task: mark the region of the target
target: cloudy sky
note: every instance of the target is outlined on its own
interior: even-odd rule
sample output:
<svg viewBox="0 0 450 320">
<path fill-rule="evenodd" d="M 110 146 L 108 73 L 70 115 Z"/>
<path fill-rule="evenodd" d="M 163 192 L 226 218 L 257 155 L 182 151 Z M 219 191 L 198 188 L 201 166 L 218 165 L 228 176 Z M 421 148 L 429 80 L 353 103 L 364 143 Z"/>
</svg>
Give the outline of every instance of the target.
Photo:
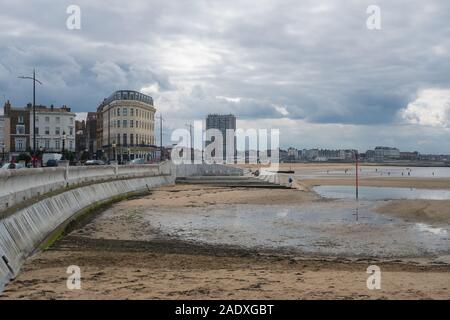
<svg viewBox="0 0 450 320">
<path fill-rule="evenodd" d="M 282 146 L 368 149 L 377 145 L 398 146 L 405 150 L 450 154 L 450 5 L 449 1 L 393 0 L 299 0 L 285 1 L 249 0 L 203 1 L 166 0 L 50 1 L 0 0 L 0 102 L 9 99 L 14 106 L 22 106 L 31 100 L 31 82 L 17 79 L 18 75 L 29 75 L 35 66 L 43 85 L 38 87 L 37 102 L 41 104 L 69 105 L 77 112 L 94 111 L 102 99 L 117 89 L 134 89 L 152 95 L 157 109 L 166 117 L 165 143 L 169 143 L 170 131 L 192 120 L 203 119 L 207 113 L 235 113 L 239 119 L 238 125 L 247 128 L 280 128 Z M 70 30 L 66 27 L 67 7 L 73 3 L 81 8 L 81 30 Z M 374 4 L 381 8 L 381 30 L 369 30 L 366 25 L 368 6 Z"/>
</svg>

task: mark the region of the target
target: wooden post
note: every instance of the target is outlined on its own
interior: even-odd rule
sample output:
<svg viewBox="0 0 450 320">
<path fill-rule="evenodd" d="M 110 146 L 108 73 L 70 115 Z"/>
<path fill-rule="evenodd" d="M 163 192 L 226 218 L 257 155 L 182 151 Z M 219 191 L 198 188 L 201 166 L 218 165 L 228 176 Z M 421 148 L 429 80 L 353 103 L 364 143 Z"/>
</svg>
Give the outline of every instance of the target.
<svg viewBox="0 0 450 320">
<path fill-rule="evenodd" d="M 359 198 L 359 166 L 358 160 L 359 162 L 358 155 L 358 151 L 355 152 L 356 168 L 356 200 L 360 199 Z"/>
</svg>

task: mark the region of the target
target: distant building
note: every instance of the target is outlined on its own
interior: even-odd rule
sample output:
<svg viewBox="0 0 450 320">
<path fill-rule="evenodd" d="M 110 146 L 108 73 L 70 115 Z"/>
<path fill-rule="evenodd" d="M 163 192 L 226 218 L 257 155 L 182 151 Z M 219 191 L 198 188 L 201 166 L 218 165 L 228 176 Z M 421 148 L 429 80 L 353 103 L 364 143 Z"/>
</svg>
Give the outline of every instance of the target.
<svg viewBox="0 0 450 320">
<path fill-rule="evenodd" d="M 35 115 L 36 113 L 36 148 L 44 152 L 61 153 L 63 149 L 71 152 L 75 152 L 75 113 L 71 112 L 70 108 L 66 106 L 59 107 L 49 106 L 51 107 L 40 106 L 36 106 Z M 30 144 L 33 145 L 33 130 L 31 130 L 30 139 Z M 30 124 L 33 124 L 33 112 L 30 112 Z"/>
<path fill-rule="evenodd" d="M 10 135 L 9 122 L 9 118 L 4 115 L 0 115 L 0 162 L 2 163 L 6 161 L 7 161 L 9 153 L 9 145 Z"/>
<path fill-rule="evenodd" d="M 299 153 L 297 149 L 292 147 L 291 147 L 287 149 L 288 155 L 287 160 L 290 161 L 296 161 L 299 157 Z"/>
<path fill-rule="evenodd" d="M 380 162 L 392 160 L 399 160 L 400 158 L 400 153 L 399 149 L 390 147 L 386 147 L 379 146 L 374 149 L 375 154 L 374 159 L 376 162 Z"/>
<path fill-rule="evenodd" d="M 86 133 L 85 138 L 86 136 L 86 147 L 88 151 L 89 155 L 89 158 L 92 158 L 97 151 L 97 141 L 96 137 L 97 121 L 97 113 L 95 112 L 88 112 L 86 120 L 86 124 L 85 129 Z"/>
<path fill-rule="evenodd" d="M 419 160 L 420 156 L 419 152 L 415 151 L 416 152 L 400 152 L 400 160 L 405 160 L 414 161 Z"/>
<path fill-rule="evenodd" d="M 156 152 L 154 129 L 155 114 L 156 110 L 153 104 L 153 99 L 149 96 L 136 91 L 121 90 L 115 92 L 101 103 L 97 109 L 96 130 L 96 142 L 98 151 L 98 156 L 112 160 L 116 160 L 122 162 L 140 158 L 148 160 L 155 158 Z M 91 130 L 93 135 L 94 129 Z"/>
<path fill-rule="evenodd" d="M 237 151 L 235 132 L 236 134 L 236 117 L 231 114 L 226 115 L 214 114 L 208 114 L 206 121 L 206 130 L 215 129 L 219 130 L 222 134 L 223 140 L 222 139 L 223 145 L 223 156 L 221 157 L 223 161 L 234 162 L 235 158 L 237 154 L 236 149 Z M 232 160 L 227 155 L 227 150 L 226 146 L 232 144 L 234 148 L 233 153 Z M 232 136 L 233 136 L 233 141 L 228 141 L 227 130 L 231 130 L 234 132 Z M 213 141 L 207 139 L 206 146 L 212 143 Z M 213 154 L 214 157 L 217 157 L 218 155 Z"/>
<path fill-rule="evenodd" d="M 85 120 L 76 120 L 75 123 L 75 141 L 77 158 L 80 158 L 83 153 L 87 151 L 87 145 L 86 140 L 87 142 L 86 124 Z"/>
<path fill-rule="evenodd" d="M 9 119 L 9 159 L 14 160 L 22 153 L 27 153 L 31 150 L 30 145 L 30 116 L 31 104 L 29 104 L 24 108 L 12 108 L 10 101 L 7 101 L 4 106 L 4 116 Z M 8 136 L 8 132 L 7 134 L 4 136 Z"/>
</svg>

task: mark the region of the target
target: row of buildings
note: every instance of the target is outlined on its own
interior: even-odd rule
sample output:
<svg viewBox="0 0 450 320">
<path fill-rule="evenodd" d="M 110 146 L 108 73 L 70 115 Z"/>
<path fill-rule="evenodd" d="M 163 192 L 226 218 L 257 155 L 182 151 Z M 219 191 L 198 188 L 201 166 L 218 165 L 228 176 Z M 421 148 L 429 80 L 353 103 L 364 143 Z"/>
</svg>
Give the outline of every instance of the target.
<svg viewBox="0 0 450 320">
<path fill-rule="evenodd" d="M 8 100 L 4 106 L 4 114 L 0 116 L 0 149 L 2 162 L 13 161 L 21 154 L 33 155 L 33 151 L 41 153 L 59 153 L 68 152 L 73 153 L 75 158 L 93 158 L 109 160 L 115 160 L 122 162 L 142 158 L 148 161 L 156 157 L 155 132 L 154 122 L 156 110 L 154 106 L 152 97 L 136 91 L 126 90 L 121 90 L 115 92 L 101 102 L 96 111 L 88 113 L 86 120 L 77 121 L 75 113 L 68 106 L 56 107 L 36 106 L 34 112 L 31 103 L 24 107 L 13 107 Z M 32 129 L 35 122 L 35 130 Z"/>
<path fill-rule="evenodd" d="M 36 151 L 47 152 L 63 152 L 64 149 L 75 153 L 75 119 L 76 115 L 66 105 L 59 108 L 52 106 L 48 107 L 39 105 L 35 107 L 35 120 L 33 117 L 33 109 L 31 103 L 24 107 L 13 107 L 9 100 L 4 104 L 3 113 L 0 117 L 0 137 L 1 161 L 4 162 L 16 159 L 21 154 L 30 154 L 34 147 L 34 141 L 36 141 Z M 35 123 L 35 130 L 32 130 L 32 123 Z M 34 139 L 34 131 L 36 135 L 36 139 Z"/>
<path fill-rule="evenodd" d="M 356 150 L 348 149 L 328 150 L 330 149 L 302 149 L 302 150 L 290 147 L 286 150 L 280 150 L 280 160 L 286 162 L 300 162 L 304 161 L 325 162 L 345 162 L 354 161 L 355 159 Z M 358 153 L 358 157 L 361 161 L 372 162 L 385 162 L 408 161 L 436 161 L 445 162 L 450 161 L 450 155 L 423 155 L 416 151 L 412 152 L 403 152 L 394 147 L 376 146 L 373 150 L 368 150 L 364 153 Z"/>
</svg>

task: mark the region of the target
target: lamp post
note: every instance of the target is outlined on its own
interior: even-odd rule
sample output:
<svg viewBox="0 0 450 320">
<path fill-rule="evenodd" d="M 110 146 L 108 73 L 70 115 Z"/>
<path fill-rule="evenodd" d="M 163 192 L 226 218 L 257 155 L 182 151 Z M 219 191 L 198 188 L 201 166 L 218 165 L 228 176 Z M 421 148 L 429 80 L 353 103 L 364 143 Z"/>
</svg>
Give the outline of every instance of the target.
<svg viewBox="0 0 450 320">
<path fill-rule="evenodd" d="M 114 156 L 114 161 L 117 161 L 116 156 L 116 143 L 113 143 L 112 145 Z"/>
<path fill-rule="evenodd" d="M 157 117 L 160 121 L 160 161 L 164 161 L 163 148 L 162 138 L 163 136 L 162 129 L 163 131 L 163 122 L 164 120 L 161 113 L 159 117 Z"/>
<path fill-rule="evenodd" d="M 66 135 L 65 131 L 63 131 L 62 140 L 62 160 L 66 160 L 65 157 L 64 150 L 65 152 L 65 145 Z"/>
<path fill-rule="evenodd" d="M 37 82 L 42 85 L 42 81 L 41 83 L 38 79 L 36 79 L 35 73 L 35 69 L 33 69 L 33 75 L 32 77 L 28 76 L 20 76 L 17 78 L 24 79 L 28 79 L 33 80 L 33 130 L 32 128 L 33 136 L 33 159 L 35 158 L 36 154 L 36 109 L 35 96 L 36 98 L 35 92 L 36 82 Z M 33 164 L 33 166 L 36 167 L 36 162 L 34 159 Z"/>
</svg>

